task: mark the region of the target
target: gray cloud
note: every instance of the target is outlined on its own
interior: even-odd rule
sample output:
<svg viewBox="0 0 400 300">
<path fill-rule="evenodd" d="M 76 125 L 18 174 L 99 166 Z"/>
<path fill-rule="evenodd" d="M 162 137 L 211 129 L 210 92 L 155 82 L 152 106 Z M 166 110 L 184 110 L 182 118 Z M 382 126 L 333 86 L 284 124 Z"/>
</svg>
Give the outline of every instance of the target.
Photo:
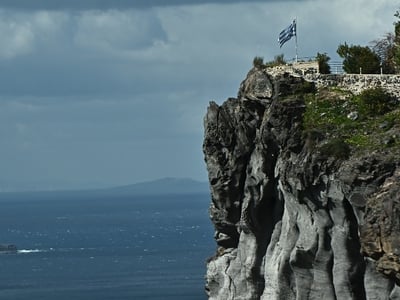
<svg viewBox="0 0 400 300">
<path fill-rule="evenodd" d="M 38 10 L 44 9 L 49 10 L 61 10 L 65 9 L 78 10 L 97 9 L 95 10 L 112 9 L 145 8 L 157 6 L 191 5 L 215 3 L 216 4 L 229 4 L 238 3 L 261 2 L 283 2 L 280 0 L 246 0 L 248 1 L 240 0 L 166 0 L 98 0 L 17 0 L 1 0 L 0 7 L 15 9 Z M 285 0 L 286 3 L 290 1 L 294 2 L 305 1 L 303 0 Z"/>
<path fill-rule="evenodd" d="M 338 44 L 345 41 L 357 44 L 364 44 L 393 28 L 391 19 L 397 5 L 390 0 L 372 2 L 365 6 L 365 0 L 305 1 L 265 1 L 240 5 L 214 6 L 210 5 L 168 6 L 160 1 L 135 2 L 131 1 L 74 1 L 0 0 L 1 5 L 16 8 L 0 10 L 0 38 L 3 42 L 0 52 L 0 133 L 0 157 L 5 174 L 0 174 L 0 190 L 3 182 L 31 182 L 37 179 L 48 185 L 57 179 L 58 183 L 76 181 L 63 187 L 77 187 L 76 182 L 84 183 L 88 180 L 119 185 L 166 176 L 191 177 L 205 180 L 206 176 L 201 148 L 203 134 L 202 121 L 209 99 L 220 103 L 228 97 L 235 96 L 240 83 L 251 66 L 254 55 L 262 56 L 268 60 L 283 52 L 288 60 L 294 56 L 293 40 L 280 49 L 275 36 L 294 16 L 298 15 L 299 56 L 313 56 L 319 51 L 334 55 Z M 212 1 L 165 1 L 169 4 L 198 4 Z M 145 7 L 158 4 L 165 6 L 154 9 L 104 9 L 109 8 Z M 237 1 L 214 1 L 214 3 L 234 3 Z M 44 12 L 38 8 L 53 8 Z M 76 9 L 72 11 L 60 10 L 65 8 Z"/>
</svg>

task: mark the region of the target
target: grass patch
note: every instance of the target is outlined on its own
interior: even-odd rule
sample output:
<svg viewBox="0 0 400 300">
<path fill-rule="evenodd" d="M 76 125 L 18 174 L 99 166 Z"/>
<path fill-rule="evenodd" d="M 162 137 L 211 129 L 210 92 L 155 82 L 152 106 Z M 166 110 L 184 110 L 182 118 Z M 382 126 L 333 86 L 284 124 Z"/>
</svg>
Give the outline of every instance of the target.
<svg viewBox="0 0 400 300">
<path fill-rule="evenodd" d="M 371 146 L 372 139 L 367 135 L 359 133 L 355 134 L 346 139 L 345 142 L 349 145 L 353 147 L 362 148 L 367 148 Z"/>
<path fill-rule="evenodd" d="M 400 137 L 395 134 L 400 128 L 400 109 L 398 101 L 394 99 L 384 91 L 380 89 L 367 90 L 358 96 L 355 96 L 348 92 L 335 88 L 320 89 L 317 93 L 305 95 L 306 109 L 304 115 L 304 133 L 306 134 L 313 131 L 321 133 L 324 137 L 319 145 L 316 142 L 316 146 L 322 155 L 329 155 L 339 158 L 346 158 L 350 152 L 361 152 L 377 150 L 387 147 L 400 148 Z"/>
</svg>

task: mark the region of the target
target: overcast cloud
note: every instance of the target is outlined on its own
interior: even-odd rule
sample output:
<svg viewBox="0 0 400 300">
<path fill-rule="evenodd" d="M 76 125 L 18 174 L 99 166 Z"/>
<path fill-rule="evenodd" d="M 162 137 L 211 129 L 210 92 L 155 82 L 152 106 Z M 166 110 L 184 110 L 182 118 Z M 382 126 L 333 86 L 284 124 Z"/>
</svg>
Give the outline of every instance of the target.
<svg viewBox="0 0 400 300">
<path fill-rule="evenodd" d="M 83 0 L 33 0 L 2 0 L 0 6 L 7 8 L 27 10 L 62 10 L 66 9 L 75 10 L 91 10 L 124 9 L 157 7 L 173 6 L 190 5 L 215 4 L 223 4 L 244 3 L 257 2 L 264 3 L 278 1 L 278 2 L 282 0 L 204 0 L 140 0 Z M 286 2 L 299 2 L 305 0 L 286 0 Z"/>
<path fill-rule="evenodd" d="M 298 24 L 299 56 L 304 57 L 314 56 L 318 52 L 325 52 L 335 60 L 339 59 L 335 53 L 338 44 L 345 42 L 365 45 L 393 29 L 394 13 L 398 7 L 391 1 L 344 0 L 276 1 L 167 1 L 71 1 L 1 1 L 0 2 L 0 83 L 0 158 L 3 162 L 0 177 L 0 188 L 9 189 L 98 187 L 125 184 L 168 176 L 207 180 L 201 148 L 203 134 L 202 119 L 210 99 L 220 103 L 228 97 L 235 96 L 240 83 L 251 66 L 254 56 L 263 56 L 267 61 L 282 52 L 288 60 L 294 57 L 293 41 L 288 42 L 281 50 L 277 44 L 277 34 L 297 16 Z"/>
</svg>

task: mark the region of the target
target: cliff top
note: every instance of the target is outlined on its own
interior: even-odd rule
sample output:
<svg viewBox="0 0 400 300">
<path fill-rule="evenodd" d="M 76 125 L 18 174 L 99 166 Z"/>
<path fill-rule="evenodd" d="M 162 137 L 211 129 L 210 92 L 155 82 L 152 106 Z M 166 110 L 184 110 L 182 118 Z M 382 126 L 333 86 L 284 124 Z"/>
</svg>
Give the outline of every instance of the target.
<svg viewBox="0 0 400 300">
<path fill-rule="evenodd" d="M 303 133 L 308 143 L 312 144 L 327 155 L 337 158 L 347 158 L 351 154 L 363 155 L 376 151 L 383 151 L 389 155 L 391 159 L 395 159 L 400 153 L 400 99 L 391 91 L 395 89 L 400 90 L 396 82 L 386 82 L 382 80 L 376 84 L 364 80 L 364 85 L 354 92 L 355 82 L 344 82 L 345 77 L 355 75 L 325 76 L 312 77 L 300 75 L 296 72 L 289 72 L 286 68 L 252 68 L 241 86 L 238 98 L 245 98 L 264 101 L 269 98 L 273 98 L 273 88 L 268 86 L 271 80 L 283 81 L 278 78 L 297 78 L 297 80 L 291 79 L 292 84 L 284 83 L 279 85 L 279 91 L 275 90 L 276 96 L 282 101 L 289 97 L 303 98 L 305 107 L 303 127 Z M 333 83 L 332 78 L 337 78 Z"/>
</svg>

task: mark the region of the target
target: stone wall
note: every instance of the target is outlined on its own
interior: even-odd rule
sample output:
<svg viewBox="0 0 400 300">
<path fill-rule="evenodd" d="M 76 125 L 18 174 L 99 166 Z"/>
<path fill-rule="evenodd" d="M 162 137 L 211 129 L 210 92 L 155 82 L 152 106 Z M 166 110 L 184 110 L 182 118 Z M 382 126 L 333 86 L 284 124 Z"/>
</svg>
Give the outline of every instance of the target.
<svg viewBox="0 0 400 300">
<path fill-rule="evenodd" d="M 400 99 L 400 74 L 320 74 L 317 61 L 311 61 L 309 62 L 301 62 L 278 66 L 268 69 L 268 72 L 273 75 L 285 73 L 289 73 L 296 76 L 303 76 L 306 80 L 315 82 L 318 87 L 331 87 L 335 86 L 339 88 L 347 90 L 355 94 L 359 94 L 364 90 L 369 88 L 382 87 L 390 93 Z"/>
<path fill-rule="evenodd" d="M 311 61 L 307 62 L 297 62 L 293 63 L 292 67 L 296 70 L 300 71 L 302 74 L 319 73 L 319 65 L 317 61 Z"/>
<path fill-rule="evenodd" d="M 315 73 L 313 74 L 306 74 L 305 79 L 316 83 L 317 87 L 321 87 L 336 86 L 343 89 L 348 90 L 355 94 L 359 94 L 364 90 L 370 88 L 381 87 L 398 98 L 400 98 L 400 75 L 384 74 L 319 74 Z"/>
<path fill-rule="evenodd" d="M 291 74 L 303 76 L 309 74 L 307 75 L 318 74 L 319 72 L 319 66 L 317 61 L 310 61 L 306 62 L 295 62 L 291 64 L 280 65 L 274 67 L 268 68 L 268 72 L 272 74 L 281 74 L 286 72 Z"/>
</svg>

